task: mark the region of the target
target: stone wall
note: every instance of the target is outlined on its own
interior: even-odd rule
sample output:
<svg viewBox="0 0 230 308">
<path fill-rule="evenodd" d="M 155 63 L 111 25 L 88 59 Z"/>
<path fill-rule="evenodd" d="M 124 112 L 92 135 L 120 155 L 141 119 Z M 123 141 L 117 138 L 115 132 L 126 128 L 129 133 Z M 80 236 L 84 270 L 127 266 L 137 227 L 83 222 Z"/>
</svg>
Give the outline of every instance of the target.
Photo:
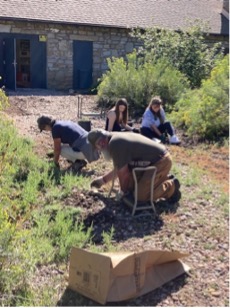
<svg viewBox="0 0 230 308">
<path fill-rule="evenodd" d="M 45 35 L 47 46 L 47 89 L 72 89 L 73 83 L 73 41 L 76 40 L 93 41 L 93 86 L 96 86 L 98 80 L 108 68 L 106 59 L 113 57 L 122 57 L 139 46 L 139 45 L 136 39 L 129 36 L 129 29 L 111 28 L 71 25 L 63 25 L 51 23 L 21 22 L 19 21 L 0 21 L 0 33 L 8 33 L 36 35 Z M 227 50 L 228 48 L 228 40 L 226 37 L 216 36 L 208 36 L 208 41 L 212 43 L 219 40 Z"/>
<path fill-rule="evenodd" d="M 129 36 L 129 30 L 125 29 L 107 28 L 83 26 L 78 26 L 28 22 L 7 22 L 3 23 L 1 20 L 2 28 L 4 24 L 5 31 L 16 34 L 45 35 L 47 40 L 47 88 L 54 89 L 71 89 L 73 84 L 72 80 L 73 76 L 73 40 L 78 40 L 93 41 L 93 80 L 94 86 L 97 82 L 97 81 L 108 68 L 106 58 L 117 57 L 123 56 L 138 46 L 137 41 Z"/>
</svg>

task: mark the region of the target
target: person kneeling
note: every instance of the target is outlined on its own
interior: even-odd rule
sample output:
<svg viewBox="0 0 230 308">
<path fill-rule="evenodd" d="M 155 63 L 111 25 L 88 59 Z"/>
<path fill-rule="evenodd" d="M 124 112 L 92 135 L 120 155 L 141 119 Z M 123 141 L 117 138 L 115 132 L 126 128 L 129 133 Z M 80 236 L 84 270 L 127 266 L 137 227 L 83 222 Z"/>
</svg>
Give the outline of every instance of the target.
<svg viewBox="0 0 230 308">
<path fill-rule="evenodd" d="M 90 164 L 90 162 L 98 160 L 100 156 L 98 151 L 92 147 L 92 145 L 88 143 L 87 136 L 88 138 L 88 132 L 79 125 L 71 121 L 55 120 L 50 117 L 46 116 L 40 116 L 37 120 L 38 127 L 41 133 L 44 129 L 46 131 L 50 131 L 53 139 L 54 145 L 54 164 L 59 168 L 59 160 L 60 156 L 62 156 L 72 163 L 73 170 L 78 171 L 82 168 L 87 164 L 86 159 Z"/>
<path fill-rule="evenodd" d="M 113 161 L 114 169 L 108 173 L 92 181 L 91 186 L 100 187 L 114 178 L 112 177 L 118 177 L 119 181 L 121 195 L 125 195 L 130 192 L 134 192 L 134 182 L 130 166 L 137 164 L 139 162 L 144 163 L 149 166 L 155 166 L 157 169 L 154 185 L 154 201 L 163 198 L 173 203 L 177 202 L 181 198 L 181 194 L 179 190 L 180 186 L 178 179 L 168 176 L 172 166 L 172 161 L 171 156 L 164 145 L 155 142 L 141 135 L 128 132 L 126 134 L 119 132 L 109 132 L 99 129 L 89 131 L 88 138 L 89 141 L 98 151 L 102 152 L 105 158 Z M 144 173 L 138 182 L 138 201 L 150 201 L 151 186 L 150 188 L 151 178 Z"/>
</svg>

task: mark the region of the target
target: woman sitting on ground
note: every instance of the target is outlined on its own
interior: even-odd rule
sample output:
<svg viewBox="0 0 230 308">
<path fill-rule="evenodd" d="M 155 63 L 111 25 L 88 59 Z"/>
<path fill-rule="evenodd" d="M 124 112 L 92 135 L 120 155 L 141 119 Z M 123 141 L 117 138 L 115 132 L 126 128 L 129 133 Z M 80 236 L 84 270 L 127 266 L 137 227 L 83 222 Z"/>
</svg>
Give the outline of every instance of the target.
<svg viewBox="0 0 230 308">
<path fill-rule="evenodd" d="M 169 134 L 169 143 L 174 144 L 179 144 L 180 142 L 179 138 L 175 135 L 175 130 L 171 123 L 167 121 L 166 120 L 165 112 L 162 106 L 162 101 L 160 97 L 156 96 L 151 99 L 151 100 L 149 104 L 144 113 L 141 126 L 141 134 L 151 139 L 155 139 L 156 138 L 163 143 L 167 142 L 166 141 L 167 134 Z"/>
<path fill-rule="evenodd" d="M 109 110 L 107 114 L 105 130 L 108 131 L 130 131 L 139 132 L 139 130 L 130 126 L 127 124 L 128 118 L 128 104 L 126 98 L 122 98 L 118 100 L 113 108 Z"/>
</svg>

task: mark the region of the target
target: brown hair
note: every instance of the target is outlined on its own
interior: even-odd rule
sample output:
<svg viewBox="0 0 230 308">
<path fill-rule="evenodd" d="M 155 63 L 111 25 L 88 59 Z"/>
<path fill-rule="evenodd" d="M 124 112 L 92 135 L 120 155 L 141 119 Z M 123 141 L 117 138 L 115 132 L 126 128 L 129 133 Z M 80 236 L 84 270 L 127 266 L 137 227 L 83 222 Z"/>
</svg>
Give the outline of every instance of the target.
<svg viewBox="0 0 230 308">
<path fill-rule="evenodd" d="M 126 108 L 123 113 L 122 125 L 123 124 L 125 124 L 126 126 L 128 119 L 128 104 L 126 99 L 124 98 L 122 98 L 118 100 L 115 105 L 116 121 L 120 124 L 121 124 L 119 120 L 119 106 L 122 105 L 126 107 Z"/>
<path fill-rule="evenodd" d="M 161 110 L 160 108 L 156 113 L 152 108 L 152 106 L 155 105 L 162 105 L 162 98 L 161 100 L 160 96 L 154 96 L 151 100 L 148 106 L 148 107 L 153 114 L 156 121 L 157 118 L 159 118 L 161 123 L 163 123 L 163 120 L 160 112 Z"/>
<path fill-rule="evenodd" d="M 55 120 L 50 117 L 46 116 L 42 116 L 38 118 L 37 121 L 38 127 L 40 130 L 40 132 L 45 129 L 46 125 L 47 126 L 53 127 L 53 126 L 55 122 Z"/>
</svg>

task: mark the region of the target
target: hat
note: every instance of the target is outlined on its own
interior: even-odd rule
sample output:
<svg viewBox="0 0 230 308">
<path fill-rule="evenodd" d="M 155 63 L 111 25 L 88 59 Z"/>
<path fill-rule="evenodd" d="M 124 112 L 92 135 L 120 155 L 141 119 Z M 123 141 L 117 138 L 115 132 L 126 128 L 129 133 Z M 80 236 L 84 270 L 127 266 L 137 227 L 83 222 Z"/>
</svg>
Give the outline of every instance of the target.
<svg viewBox="0 0 230 308">
<path fill-rule="evenodd" d="M 44 116 L 42 116 L 37 119 L 38 127 L 40 130 L 41 133 L 45 128 L 45 126 L 49 125 L 50 127 L 52 120 L 50 117 Z"/>
<path fill-rule="evenodd" d="M 95 145 L 98 139 L 101 138 L 106 137 L 110 134 L 108 132 L 102 129 L 95 129 L 91 131 L 88 134 L 88 140 L 92 145 L 93 146 L 95 147 Z"/>
</svg>

